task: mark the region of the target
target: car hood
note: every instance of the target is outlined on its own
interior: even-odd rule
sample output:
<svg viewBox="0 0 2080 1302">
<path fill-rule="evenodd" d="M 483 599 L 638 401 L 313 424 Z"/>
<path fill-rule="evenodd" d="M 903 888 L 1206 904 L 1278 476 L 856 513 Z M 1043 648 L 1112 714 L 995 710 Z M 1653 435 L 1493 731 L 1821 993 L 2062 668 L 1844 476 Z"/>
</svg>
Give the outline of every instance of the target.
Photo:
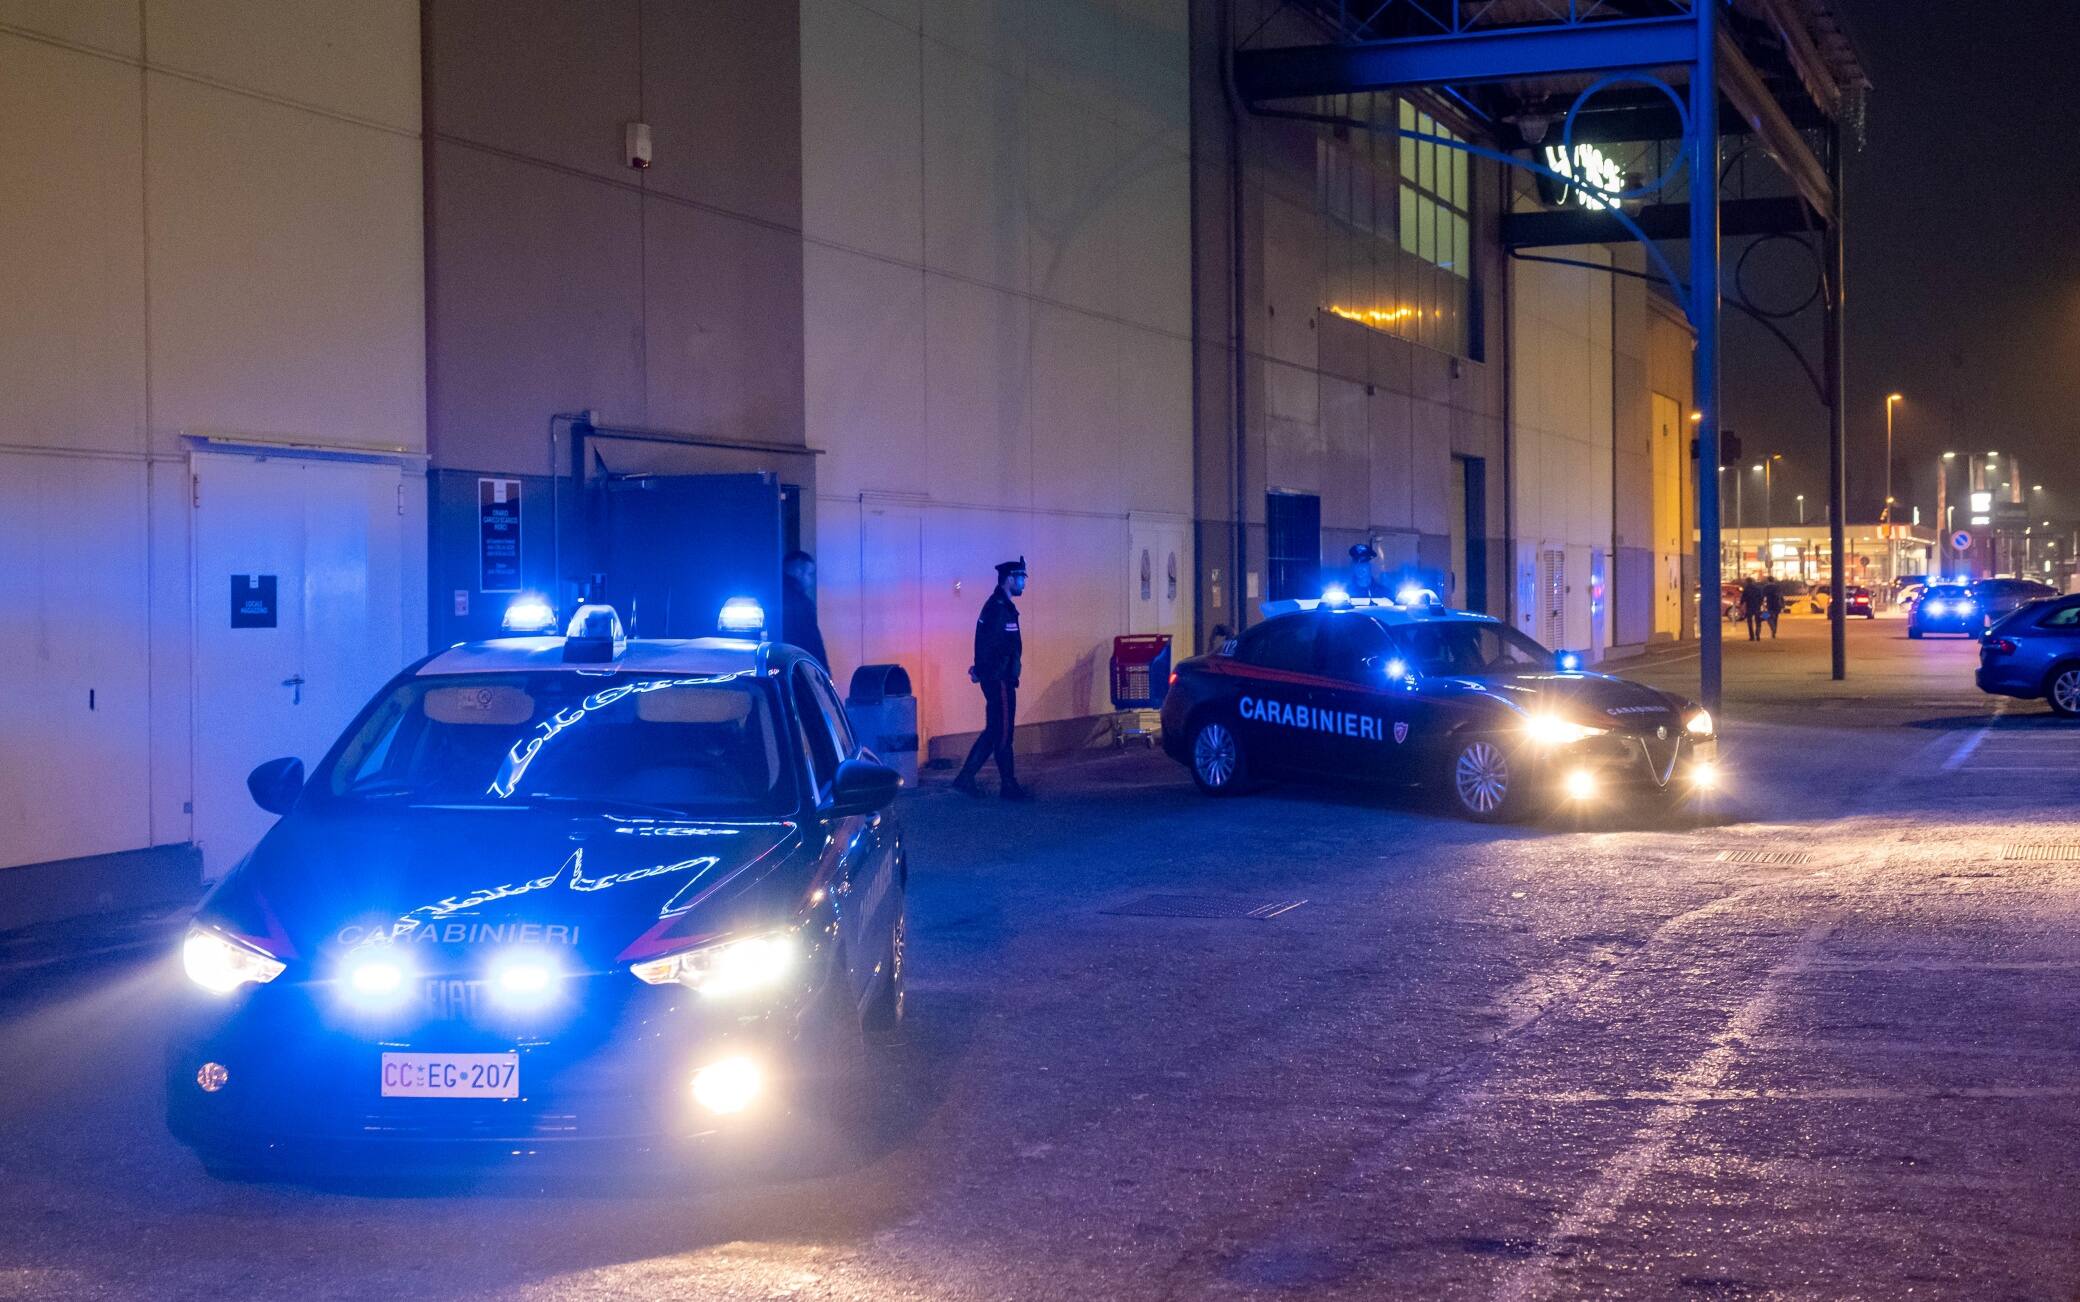
<svg viewBox="0 0 2080 1302">
<path fill-rule="evenodd" d="M 1550 713 L 1570 721 L 1619 731 L 1651 734 L 1661 727 L 1679 728 L 1690 705 L 1681 698 L 1622 678 L 1587 672 L 1528 672 L 1460 680 L 1465 686 L 1499 698 L 1528 713 Z"/>
<path fill-rule="evenodd" d="M 372 943 L 408 944 L 432 966 L 463 960 L 487 946 L 526 945 L 565 950 L 575 962 L 595 970 L 679 948 L 692 940 L 754 921 L 783 921 L 798 892 L 762 885 L 802 847 L 802 833 L 793 821 L 729 822 L 575 818 L 524 811 L 385 810 L 335 813 L 298 810 L 283 818 L 205 901 L 197 916 L 285 960 L 319 962 L 325 955 Z"/>
</svg>

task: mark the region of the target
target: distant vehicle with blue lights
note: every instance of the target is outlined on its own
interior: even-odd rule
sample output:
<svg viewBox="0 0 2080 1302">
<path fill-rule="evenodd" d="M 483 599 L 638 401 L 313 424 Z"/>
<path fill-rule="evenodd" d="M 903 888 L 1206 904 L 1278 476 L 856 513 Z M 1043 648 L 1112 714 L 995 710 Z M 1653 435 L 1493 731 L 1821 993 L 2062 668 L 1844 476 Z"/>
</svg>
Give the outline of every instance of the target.
<svg viewBox="0 0 2080 1302">
<path fill-rule="evenodd" d="M 1982 692 L 2026 700 L 2043 698 L 2058 715 L 2080 719 L 2080 595 L 2031 601 L 1997 622 L 1982 638 L 1975 681 Z"/>
<path fill-rule="evenodd" d="M 1714 788 L 1718 781 L 1715 727 L 1708 712 L 1684 698 L 1585 669 L 1578 653 L 1554 652 L 1491 617 L 1448 610 L 1430 592 L 1404 592 L 1393 601 L 1349 598 L 1334 589 L 1322 599 L 1267 602 L 1266 619 L 1223 648 L 1179 664 L 1163 710 L 1164 747 L 1209 795 L 1234 795 L 1268 779 L 1430 786 L 1463 816 L 1484 821 L 1519 820 L 1556 807 L 1579 807 L 1635 793 L 1670 802 Z"/>
<path fill-rule="evenodd" d="M 597 1144 L 665 1152 L 720 1134 L 762 1140 L 822 1126 L 857 1132 L 892 1095 L 880 1051 L 904 1017 L 906 849 L 890 809 L 900 780 L 856 739 L 828 677 L 804 652 L 754 637 L 629 641 L 610 607 L 584 606 L 562 636 L 517 637 L 457 646 L 411 665 L 381 689 L 307 775 L 299 759 L 271 760 L 248 779 L 254 799 L 281 819 L 202 903 L 181 947 L 190 997 L 167 1048 L 168 1123 L 215 1170 L 311 1171 L 345 1158 L 372 1173 L 407 1170 L 423 1152 L 540 1153 Z M 725 622 L 751 633 L 756 612 L 732 606 Z M 518 622 L 542 623 L 547 607 L 519 611 Z"/>
<path fill-rule="evenodd" d="M 1914 600 L 1909 610 L 1907 636 L 1917 640 L 1931 634 L 1951 634 L 1978 637 L 1988 626 L 1987 615 L 1972 587 L 1959 583 L 1938 583 L 1925 588 Z"/>
</svg>

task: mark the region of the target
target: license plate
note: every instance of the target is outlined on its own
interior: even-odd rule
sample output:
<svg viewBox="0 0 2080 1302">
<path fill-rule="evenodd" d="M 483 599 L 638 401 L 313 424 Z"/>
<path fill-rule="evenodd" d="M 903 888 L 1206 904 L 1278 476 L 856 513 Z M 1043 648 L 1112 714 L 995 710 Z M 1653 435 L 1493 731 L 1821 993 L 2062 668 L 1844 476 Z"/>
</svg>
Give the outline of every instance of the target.
<svg viewBox="0 0 2080 1302">
<path fill-rule="evenodd" d="M 468 1098 L 517 1098 L 517 1053 L 477 1053 L 439 1054 L 386 1052 L 381 1055 L 381 1096 L 386 1097 Z"/>
</svg>

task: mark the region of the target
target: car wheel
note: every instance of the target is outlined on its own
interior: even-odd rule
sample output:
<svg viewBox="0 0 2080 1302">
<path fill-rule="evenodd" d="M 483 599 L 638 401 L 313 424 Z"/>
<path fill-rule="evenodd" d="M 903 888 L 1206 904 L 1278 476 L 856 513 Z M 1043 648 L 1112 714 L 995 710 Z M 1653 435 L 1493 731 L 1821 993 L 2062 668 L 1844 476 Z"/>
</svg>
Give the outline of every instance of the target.
<svg viewBox="0 0 2080 1302">
<path fill-rule="evenodd" d="M 1225 718 L 1213 718 L 1200 723 L 1194 732 L 1191 744 L 1191 768 L 1196 785 L 1206 794 L 1220 796 L 1237 794 L 1247 788 L 1249 768 L 1240 738 L 1232 722 Z"/>
<path fill-rule="evenodd" d="M 870 1002 L 865 1019 L 867 1033 L 873 1040 L 885 1042 L 899 1037 L 906 1014 L 905 961 L 907 918 L 904 912 L 899 913 L 890 938 L 887 962 L 887 978 Z"/>
<path fill-rule="evenodd" d="M 2066 717 L 2080 717 L 2080 664 L 2069 664 L 2056 667 L 2048 678 L 2045 691 L 2046 698 L 2055 712 Z"/>
<path fill-rule="evenodd" d="M 1527 800 L 1524 790 L 1528 776 L 1498 740 L 1485 735 L 1462 739 L 1449 750 L 1445 784 L 1460 813 L 1477 821 L 1502 822 L 1520 817 Z"/>
</svg>

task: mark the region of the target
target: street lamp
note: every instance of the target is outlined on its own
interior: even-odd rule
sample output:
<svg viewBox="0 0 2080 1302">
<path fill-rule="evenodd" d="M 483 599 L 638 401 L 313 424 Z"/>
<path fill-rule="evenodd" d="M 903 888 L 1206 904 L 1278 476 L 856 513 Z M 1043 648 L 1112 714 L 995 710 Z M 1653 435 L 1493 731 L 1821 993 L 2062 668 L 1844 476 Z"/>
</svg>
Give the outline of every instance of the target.
<svg viewBox="0 0 2080 1302">
<path fill-rule="evenodd" d="M 1948 541 L 1951 508 L 1948 503 L 1947 480 L 1949 464 L 1957 458 L 1956 451 L 1944 451 L 1938 462 L 1938 475 L 1935 520 L 1938 536 L 1933 556 L 1935 577 L 1940 577 L 1947 567 L 1947 553 L 1951 547 Z"/>
<path fill-rule="evenodd" d="M 1804 506 L 1805 498 L 1805 494 L 1797 494 L 1795 497 L 1798 514 L 1798 523 L 1802 528 L 1806 523 Z"/>
<path fill-rule="evenodd" d="M 1890 523 L 1889 505 L 1893 496 L 1892 472 L 1893 450 L 1893 416 L 1895 406 L 1903 401 L 1903 395 L 1897 392 L 1886 395 L 1885 408 L 1887 450 L 1885 482 L 1885 492 L 1888 509 L 1885 522 Z"/>
<path fill-rule="evenodd" d="M 1773 525 L 1773 467 L 1775 462 L 1783 459 L 1782 454 L 1771 453 L 1762 462 L 1755 465 L 1752 469 L 1765 475 L 1765 503 L 1764 536 L 1758 550 L 1758 562 L 1763 565 L 1767 574 L 1774 578 L 1774 565 L 1770 545 L 1770 531 Z"/>
</svg>

